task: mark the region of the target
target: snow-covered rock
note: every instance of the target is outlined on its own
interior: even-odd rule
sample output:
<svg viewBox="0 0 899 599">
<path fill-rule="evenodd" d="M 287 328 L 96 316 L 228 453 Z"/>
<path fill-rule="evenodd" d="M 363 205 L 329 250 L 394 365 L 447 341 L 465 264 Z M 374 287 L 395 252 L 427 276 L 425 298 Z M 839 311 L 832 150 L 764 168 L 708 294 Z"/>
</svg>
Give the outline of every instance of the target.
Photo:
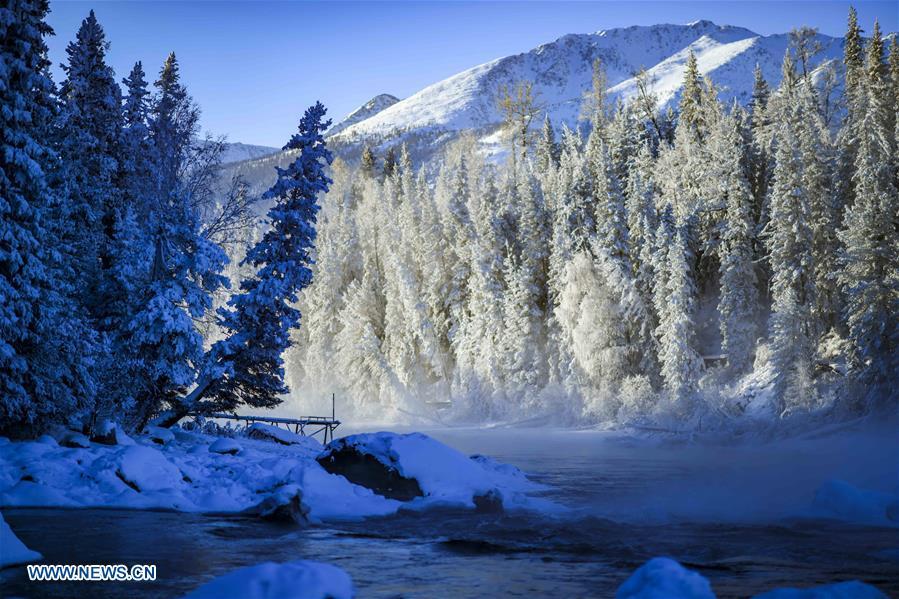
<svg viewBox="0 0 899 599">
<path fill-rule="evenodd" d="M 83 434 L 72 431 L 65 433 L 59 441 L 59 445 L 70 448 L 90 448 L 90 440 Z"/>
<path fill-rule="evenodd" d="M 222 437 L 213 442 L 207 450 L 212 453 L 236 455 L 242 450 L 241 445 L 233 439 L 225 437 Z"/>
<path fill-rule="evenodd" d="M 306 446 L 312 449 L 321 450 L 322 446 L 321 443 L 312 437 L 293 433 L 283 428 L 262 423 L 253 423 L 247 430 L 247 436 L 254 439 L 276 442 L 285 445 L 301 445 Z"/>
<path fill-rule="evenodd" d="M 850 581 L 841 583 L 802 589 L 792 588 L 785 588 L 777 589 L 755 596 L 754 599 L 887 599 L 886 595 L 873 586 L 857 581 Z"/>
<path fill-rule="evenodd" d="M 428 466 L 407 455 L 419 449 L 428 451 L 438 469 L 463 468 L 468 474 L 454 478 L 444 475 L 420 476 L 429 495 L 405 503 L 390 499 L 327 471 L 316 460 L 321 448 L 308 445 L 286 445 L 242 437 L 237 455 L 222 455 L 209 451 L 210 445 L 235 446 L 236 440 L 211 437 L 202 433 L 176 430 L 173 441 L 160 446 L 146 435 L 137 436 L 135 446 L 126 447 L 91 444 L 86 448 L 70 448 L 38 442 L 12 442 L 0 445 L 0 507 L 110 507 L 136 509 L 171 509 L 190 512 L 245 513 L 289 518 L 297 521 L 350 520 L 394 514 L 403 507 L 421 509 L 451 501 L 457 505 L 475 508 L 475 497 L 480 496 L 481 509 L 494 509 L 500 497 L 505 507 L 514 506 L 526 509 L 560 509 L 547 500 L 526 495 L 531 491 L 541 489 L 518 472 L 495 463 L 489 469 L 445 447 L 449 455 L 441 458 L 433 440 L 397 444 L 403 467 L 418 475 Z"/>
<path fill-rule="evenodd" d="M 168 461 L 161 452 L 153 448 L 145 446 L 134 446 L 127 449 L 122 453 L 119 467 L 117 474 L 121 479 L 138 492 L 155 491 L 178 488 L 184 482 L 182 473 L 175 465 Z"/>
<path fill-rule="evenodd" d="M 675 560 L 663 557 L 657 557 L 652 559 L 635 571 L 617 590 L 616 599 L 716 599 L 707 579 L 701 575 L 685 568 Z"/>
<path fill-rule="evenodd" d="M 22 542 L 14 533 L 10 527 L 3 518 L 2 513 L 0 513 L 0 568 L 32 562 L 43 559 L 41 554 L 26 547 Z"/>
<path fill-rule="evenodd" d="M 55 438 L 47 434 L 43 434 L 35 440 L 35 442 L 49 445 L 53 446 L 57 446 L 59 444 Z"/>
<path fill-rule="evenodd" d="M 844 481 L 838 480 L 829 480 L 816 490 L 812 506 L 812 515 L 860 523 L 882 525 L 899 526 L 899 495 L 895 495 L 858 488 Z"/>
<path fill-rule="evenodd" d="M 108 445 L 117 445 L 130 446 L 135 444 L 134 440 L 129 437 L 116 423 L 108 420 L 103 420 L 95 429 L 90 439 L 93 442 Z"/>
<path fill-rule="evenodd" d="M 160 445 L 164 445 L 175 441 L 175 436 L 173 432 L 166 428 L 152 425 L 147 427 L 146 431 L 145 431 L 149 439 L 155 443 Z"/>
<path fill-rule="evenodd" d="M 424 504 L 447 503 L 475 507 L 475 497 L 490 496 L 488 503 L 495 503 L 499 497 L 506 508 L 516 506 L 527 492 L 538 490 L 540 486 L 530 481 L 516 469 L 504 471 L 491 461 L 473 459 L 421 433 L 402 434 L 381 432 L 353 435 L 332 441 L 318 458 L 318 462 L 329 472 L 343 475 L 352 482 L 365 486 L 385 496 L 406 501 L 422 496 Z"/>
<path fill-rule="evenodd" d="M 254 514 L 266 520 L 285 522 L 291 522 L 303 525 L 308 524 L 310 508 L 304 503 L 302 490 L 297 484 L 282 486 L 256 506 L 247 511 L 247 513 Z"/>
<path fill-rule="evenodd" d="M 353 583 L 349 575 L 341 568 L 328 564 L 310 561 L 297 561 L 280 564 L 269 562 L 236 570 L 207 583 L 185 596 L 185 599 L 351 599 L 354 595 Z"/>
</svg>

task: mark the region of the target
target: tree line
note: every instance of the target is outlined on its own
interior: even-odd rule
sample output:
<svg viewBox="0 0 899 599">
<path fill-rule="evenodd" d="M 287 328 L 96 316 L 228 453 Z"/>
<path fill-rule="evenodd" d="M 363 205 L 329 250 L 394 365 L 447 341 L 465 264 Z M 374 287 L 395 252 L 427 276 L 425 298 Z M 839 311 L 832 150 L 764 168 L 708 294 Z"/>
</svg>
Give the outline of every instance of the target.
<svg viewBox="0 0 899 599">
<path fill-rule="evenodd" d="M 459 414 L 473 418 L 510 418 L 554 412 L 567 419 L 634 421 L 664 415 L 679 423 L 736 419 L 759 408 L 772 419 L 808 413 L 854 415 L 895 400 L 894 384 L 899 360 L 899 225 L 897 134 L 899 51 L 895 35 L 887 54 L 878 24 L 866 40 L 851 9 L 842 64 L 813 65 L 816 32 L 806 27 L 792 32 L 779 86 L 772 90 L 756 68 L 754 92 L 748 106 L 721 104 L 713 80 L 700 75 L 695 56 L 688 57 L 678 109 L 661 114 L 645 73 L 638 76 L 638 94 L 628 102 L 609 102 L 601 65 L 595 65 L 593 89 L 583 99 L 585 123 L 557 134 L 548 116 L 540 129 L 530 122 L 542 112 L 527 82 L 501 90 L 499 107 L 506 116 L 508 150 L 502 163 L 486 159 L 472 135 L 447 148 L 435 181 L 416 169 L 405 147 L 365 148 L 359 166 L 335 160 L 332 187 L 323 215 L 313 284 L 300 298 L 307 319 L 289 363 L 292 380 L 311 389 L 341 387 L 361 414 L 420 409 L 421 401 L 449 402 Z"/>
</svg>

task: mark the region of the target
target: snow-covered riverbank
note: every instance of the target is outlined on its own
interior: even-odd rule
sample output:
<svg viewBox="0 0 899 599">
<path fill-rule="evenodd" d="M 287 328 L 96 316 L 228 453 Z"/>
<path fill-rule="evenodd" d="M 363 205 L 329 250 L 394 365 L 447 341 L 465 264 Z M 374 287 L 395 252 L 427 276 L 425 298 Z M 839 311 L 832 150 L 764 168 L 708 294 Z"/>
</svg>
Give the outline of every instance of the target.
<svg viewBox="0 0 899 599">
<path fill-rule="evenodd" d="M 0 441 L 0 507 L 94 507 L 144 509 L 167 509 L 190 512 L 227 513 L 249 511 L 265 503 L 289 502 L 297 494 L 313 520 L 352 519 L 392 514 L 402 507 L 419 510 L 436 504 L 475 508 L 475 498 L 489 494 L 499 499 L 505 509 L 549 508 L 549 503 L 528 496 L 542 487 L 528 480 L 518 469 L 483 458 L 472 459 L 426 436 L 385 433 L 353 437 L 386 464 L 391 464 L 404 476 L 418 481 L 423 495 L 406 502 L 391 499 L 325 470 L 316 460 L 324 448 L 314 439 L 280 431 L 281 442 L 248 438 L 215 437 L 176 429 L 172 435 L 152 434 L 130 438 L 120 434 L 117 445 L 96 444 L 74 435 L 46 436 L 31 442 Z"/>
</svg>

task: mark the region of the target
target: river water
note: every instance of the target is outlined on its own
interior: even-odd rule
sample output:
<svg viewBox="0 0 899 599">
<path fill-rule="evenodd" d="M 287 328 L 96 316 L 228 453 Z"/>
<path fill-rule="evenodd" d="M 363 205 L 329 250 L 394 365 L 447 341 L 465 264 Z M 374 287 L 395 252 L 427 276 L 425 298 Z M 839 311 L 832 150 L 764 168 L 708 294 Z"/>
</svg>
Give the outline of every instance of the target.
<svg viewBox="0 0 899 599">
<path fill-rule="evenodd" d="M 551 488 L 544 496 L 569 508 L 565 514 L 481 514 L 454 510 L 402 515 L 355 523 L 329 524 L 303 529 L 239 517 L 114 510 L 4 510 L 4 517 L 28 546 L 45 554 L 45 563 L 156 563 L 156 583 L 28 583 L 23 567 L 3 571 L 0 595 L 7 597 L 176 597 L 231 569 L 260 562 L 311 559 L 338 564 L 352 575 L 360 597 L 610 597 L 630 573 L 653 556 L 668 555 L 709 578 L 718 597 L 744 597 L 779 586 L 807 586 L 857 579 L 876 585 L 889 596 L 899 596 L 899 529 L 845 524 L 805 517 L 816 487 L 827 478 L 841 478 L 860 486 L 885 490 L 894 487 L 897 470 L 895 439 L 849 436 L 775 444 L 726 446 L 638 441 L 589 431 L 433 430 L 428 433 L 466 453 L 483 453 L 515 465 Z"/>
</svg>

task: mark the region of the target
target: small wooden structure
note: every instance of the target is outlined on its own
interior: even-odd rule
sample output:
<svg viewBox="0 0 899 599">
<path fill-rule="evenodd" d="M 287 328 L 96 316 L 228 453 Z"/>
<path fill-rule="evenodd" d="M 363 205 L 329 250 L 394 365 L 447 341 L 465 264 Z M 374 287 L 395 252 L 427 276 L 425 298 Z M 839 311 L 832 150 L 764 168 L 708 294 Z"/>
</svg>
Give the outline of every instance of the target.
<svg viewBox="0 0 899 599">
<path fill-rule="evenodd" d="M 294 433 L 313 437 L 318 434 L 323 434 L 323 445 L 334 439 L 334 432 L 341 422 L 336 419 L 334 397 L 332 393 L 332 417 L 322 416 L 306 416 L 298 418 L 288 418 L 267 416 L 244 415 L 221 413 L 204 414 L 206 418 L 233 420 L 240 422 L 245 422 L 247 427 L 254 423 L 258 422 L 284 428 Z M 308 432 L 307 427 L 311 428 Z"/>
</svg>

